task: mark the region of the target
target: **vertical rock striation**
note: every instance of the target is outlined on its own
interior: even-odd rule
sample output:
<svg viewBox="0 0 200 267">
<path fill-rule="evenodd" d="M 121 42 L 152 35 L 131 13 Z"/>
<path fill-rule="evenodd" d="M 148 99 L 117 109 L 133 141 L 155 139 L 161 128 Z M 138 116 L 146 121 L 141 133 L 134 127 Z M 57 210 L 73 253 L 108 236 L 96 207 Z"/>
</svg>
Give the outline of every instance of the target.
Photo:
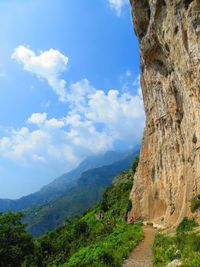
<svg viewBox="0 0 200 267">
<path fill-rule="evenodd" d="M 141 84 L 143 93 L 146 116 L 146 123 L 140 157 L 140 162 L 131 195 L 133 206 L 130 216 L 147 220 L 151 220 L 156 223 L 167 225 L 177 224 L 185 216 L 191 216 L 190 201 L 195 195 L 200 194 L 200 0 L 131 0 L 133 18 L 135 31 L 138 37 L 140 47 L 141 67 Z M 199 221 L 200 212 L 196 211 L 195 215 Z"/>
</svg>

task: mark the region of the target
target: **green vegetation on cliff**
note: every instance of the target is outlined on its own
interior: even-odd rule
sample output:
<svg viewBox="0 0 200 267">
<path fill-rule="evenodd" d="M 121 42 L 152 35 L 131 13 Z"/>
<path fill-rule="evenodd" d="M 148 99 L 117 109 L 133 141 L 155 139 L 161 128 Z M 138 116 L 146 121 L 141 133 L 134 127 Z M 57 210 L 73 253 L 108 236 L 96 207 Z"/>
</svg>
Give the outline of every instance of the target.
<svg viewBox="0 0 200 267">
<path fill-rule="evenodd" d="M 155 239 L 153 247 L 154 261 L 154 266 L 159 267 L 164 267 L 168 263 L 176 259 L 180 259 L 182 267 L 200 267 L 200 236 L 193 231 L 198 224 L 192 219 L 192 220 L 185 218 L 183 220 L 177 228 L 176 235 L 172 237 L 159 234 Z"/>
<path fill-rule="evenodd" d="M 193 198 L 192 197 L 191 204 L 191 211 L 194 212 L 198 210 L 199 208 L 200 210 L 200 194 L 198 194 L 198 195 Z"/>
</svg>

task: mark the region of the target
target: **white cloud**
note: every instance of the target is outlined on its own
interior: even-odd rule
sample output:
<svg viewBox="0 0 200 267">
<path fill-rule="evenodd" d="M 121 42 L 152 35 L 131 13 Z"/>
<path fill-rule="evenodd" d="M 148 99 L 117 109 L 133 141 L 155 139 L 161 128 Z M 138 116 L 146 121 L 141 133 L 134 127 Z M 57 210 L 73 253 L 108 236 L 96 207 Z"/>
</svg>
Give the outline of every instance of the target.
<svg viewBox="0 0 200 267">
<path fill-rule="evenodd" d="M 71 109 L 76 109 L 76 111 L 81 112 L 83 112 L 88 100 L 88 96 L 94 93 L 95 93 L 96 89 L 90 84 L 89 80 L 85 79 L 83 79 L 79 81 L 70 85 L 70 86 L 68 94 L 68 101 L 71 106 Z"/>
<path fill-rule="evenodd" d="M 26 127 L 23 127 L 19 129 L 14 129 L 10 132 L 10 136 L 8 138 L 5 143 L 5 137 L 0 140 L 1 145 L 3 142 L 3 146 L 4 147 L 0 146 L 1 155 L 7 158 L 9 158 L 15 160 L 20 161 L 23 163 L 27 162 L 31 162 L 33 155 L 38 153 L 36 152 L 39 152 L 34 148 L 38 148 L 46 143 L 46 137 L 47 139 L 46 133 L 38 129 L 37 130 L 32 132 Z"/>
<path fill-rule="evenodd" d="M 130 3 L 129 0 L 108 0 L 110 7 L 115 10 L 115 11 L 117 15 L 117 16 L 121 16 L 122 9 L 126 6 L 131 4 Z"/>
<path fill-rule="evenodd" d="M 30 118 L 28 118 L 27 122 L 31 124 L 39 124 L 43 123 L 46 119 L 47 118 L 47 114 L 45 113 L 33 113 Z"/>
<path fill-rule="evenodd" d="M 62 119 L 60 120 L 53 118 L 51 119 L 46 121 L 46 126 L 48 127 L 57 128 L 61 128 L 65 125 Z"/>
<path fill-rule="evenodd" d="M 44 165 L 50 168 L 59 169 L 59 172 L 63 172 L 72 167 L 85 157 L 94 153 L 99 153 L 114 148 L 118 142 L 130 147 L 140 140 L 143 131 L 144 121 L 144 116 L 143 103 L 139 80 L 139 76 L 133 81 L 131 70 L 127 70 L 120 78 L 121 88 L 127 90 L 108 90 L 107 92 L 95 88 L 88 79 L 83 79 L 67 86 L 65 80 L 60 79 L 60 74 L 67 69 L 68 58 L 56 50 L 50 49 L 49 51 L 41 52 L 38 56 L 31 50 L 23 46 L 18 46 L 11 57 L 23 64 L 24 69 L 38 76 L 47 80 L 49 84 L 57 94 L 60 100 L 66 102 L 67 112 L 63 117 L 59 118 L 49 117 L 47 113 L 34 113 L 26 120 L 26 126 L 19 129 L 12 129 L 8 134 L 0 140 L 0 156 L 11 159 L 24 164 L 39 164 Z M 118 1 L 110 0 L 110 4 L 120 16 L 121 9 L 128 1 Z M 34 126 L 30 128 L 30 123 Z"/>
<path fill-rule="evenodd" d="M 137 87 L 137 94 L 133 95 L 128 91 L 120 93 L 118 90 L 109 90 L 107 93 L 102 90 L 95 89 L 86 78 L 70 86 L 68 97 L 69 110 L 63 118 L 48 118 L 47 113 L 33 113 L 27 120 L 28 124 L 34 124 L 34 130 L 30 130 L 27 126 L 20 129 L 14 129 L 6 136 L 0 139 L 0 152 L 1 156 L 26 164 L 44 164 L 50 168 L 58 168 L 61 173 L 72 167 L 85 157 L 94 153 L 100 153 L 115 147 L 116 142 L 120 142 L 130 147 L 140 140 L 143 131 L 144 121 L 144 116 L 142 96 L 139 93 L 139 87 Z M 138 79 L 131 84 L 139 86 Z"/>
<path fill-rule="evenodd" d="M 110 133 L 112 132 L 116 140 L 126 140 L 126 143 L 133 144 L 133 142 L 139 139 L 141 135 L 142 126 L 144 121 L 143 104 L 142 100 L 139 95 L 133 96 L 128 93 L 121 94 L 116 90 L 110 90 L 106 95 L 104 91 L 97 91 L 94 95 L 90 96 L 90 99 L 88 105 L 88 110 L 85 116 L 96 123 L 104 124 Z M 134 128 L 134 125 L 138 125 L 138 129 Z"/>
<path fill-rule="evenodd" d="M 23 64 L 24 70 L 28 71 L 32 73 L 40 78 L 46 79 L 55 92 L 58 96 L 60 101 L 66 101 L 66 93 L 65 89 L 66 85 L 66 81 L 60 78 L 60 74 L 65 71 L 66 71 L 68 62 L 68 57 L 64 56 L 62 53 L 57 50 L 53 49 L 46 51 L 41 51 L 39 55 L 37 55 L 30 49 L 24 46 L 20 45 L 13 51 L 12 58 L 16 60 L 20 63 Z"/>
</svg>

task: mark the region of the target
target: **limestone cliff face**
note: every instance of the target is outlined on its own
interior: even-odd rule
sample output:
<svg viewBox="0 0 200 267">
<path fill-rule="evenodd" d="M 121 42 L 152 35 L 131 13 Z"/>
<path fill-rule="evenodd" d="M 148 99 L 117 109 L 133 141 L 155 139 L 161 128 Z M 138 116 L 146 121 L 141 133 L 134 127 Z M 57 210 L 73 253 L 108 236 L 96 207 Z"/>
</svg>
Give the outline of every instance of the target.
<svg viewBox="0 0 200 267">
<path fill-rule="evenodd" d="M 146 116 L 146 124 L 140 157 L 140 162 L 131 196 L 133 203 L 133 208 L 130 216 L 147 220 L 166 225 L 172 225 L 177 223 L 185 216 L 195 215 L 199 220 L 200 212 L 191 215 L 190 206 L 190 201 L 193 196 L 200 192 L 200 0 L 132 0 L 131 4 L 135 31 L 139 39 L 141 62 L 141 84 L 143 93 Z"/>
</svg>

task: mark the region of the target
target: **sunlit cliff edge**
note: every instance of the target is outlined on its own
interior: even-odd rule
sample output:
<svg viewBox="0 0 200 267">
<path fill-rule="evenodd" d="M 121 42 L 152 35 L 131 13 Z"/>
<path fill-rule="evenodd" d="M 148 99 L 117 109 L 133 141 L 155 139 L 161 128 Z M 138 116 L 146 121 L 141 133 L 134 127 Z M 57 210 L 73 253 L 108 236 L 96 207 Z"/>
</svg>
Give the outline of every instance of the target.
<svg viewBox="0 0 200 267">
<path fill-rule="evenodd" d="M 199 208 L 191 212 L 191 200 L 200 194 L 200 0 L 131 0 L 134 28 L 139 40 L 141 63 L 141 81 L 146 117 L 146 122 L 140 155 L 140 161 L 131 195 L 133 207 L 128 219 L 141 218 L 165 226 L 177 225 L 185 216 L 194 217 L 200 222 L 200 213 Z"/>
</svg>

